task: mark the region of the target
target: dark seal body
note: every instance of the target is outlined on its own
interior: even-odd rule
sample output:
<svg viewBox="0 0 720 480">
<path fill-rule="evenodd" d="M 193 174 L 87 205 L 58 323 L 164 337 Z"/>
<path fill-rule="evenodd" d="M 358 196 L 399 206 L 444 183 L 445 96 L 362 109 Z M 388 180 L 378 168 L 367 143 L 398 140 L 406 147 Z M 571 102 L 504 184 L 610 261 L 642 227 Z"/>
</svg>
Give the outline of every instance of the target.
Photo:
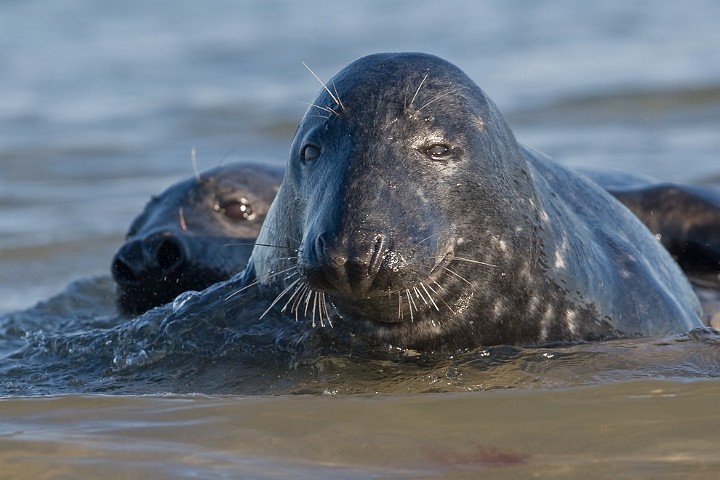
<svg viewBox="0 0 720 480">
<path fill-rule="evenodd" d="M 539 152 L 521 146 L 494 104 L 460 69 L 434 55 L 414 54 L 376 54 L 357 60 L 337 74 L 319 93 L 296 131 L 285 176 L 245 273 L 245 284 L 256 280 L 278 310 L 334 325 L 334 330 L 365 339 L 419 349 L 460 348 L 499 344 L 526 344 L 599 339 L 617 335 L 650 335 L 683 332 L 700 325 L 698 301 L 683 274 L 652 234 L 624 207 L 593 182 L 557 164 Z"/>
<path fill-rule="evenodd" d="M 238 163 L 221 166 L 201 173 L 196 177 L 177 183 L 152 199 L 130 226 L 126 240 L 114 257 L 111 270 L 118 287 L 118 306 L 123 313 L 137 314 L 171 301 L 180 293 L 190 290 L 201 290 L 215 283 L 229 278 L 244 268 L 262 224 L 282 177 L 282 168 L 246 163 Z"/>
<path fill-rule="evenodd" d="M 581 173 L 586 175 L 620 201 L 638 217 L 658 239 L 680 266 L 692 283 L 707 288 L 720 289 L 720 191 L 712 187 L 671 183 L 661 183 L 649 178 L 619 172 L 582 169 Z"/>
</svg>

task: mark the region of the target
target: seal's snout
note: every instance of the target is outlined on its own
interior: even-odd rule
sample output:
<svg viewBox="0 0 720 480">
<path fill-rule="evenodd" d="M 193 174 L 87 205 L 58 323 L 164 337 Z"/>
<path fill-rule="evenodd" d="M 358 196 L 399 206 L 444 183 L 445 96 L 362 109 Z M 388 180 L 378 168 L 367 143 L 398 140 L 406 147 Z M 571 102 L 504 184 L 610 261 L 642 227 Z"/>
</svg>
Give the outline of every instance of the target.
<svg viewBox="0 0 720 480">
<path fill-rule="evenodd" d="M 146 237 L 132 240 L 123 245 L 115 256 L 111 269 L 114 280 L 121 285 L 134 285 L 150 280 L 159 280 L 180 269 L 186 262 L 188 258 L 188 250 L 181 239 L 169 232 L 160 232 Z"/>
<path fill-rule="evenodd" d="M 383 233 L 358 232 L 351 238 L 338 238 L 325 233 L 317 236 L 307 254 L 303 256 L 302 269 L 309 283 L 315 288 L 327 291 L 340 293 L 345 296 L 358 298 L 367 296 L 371 291 L 378 288 L 376 281 L 382 266 L 384 258 L 390 249 L 391 242 L 388 236 Z"/>
</svg>

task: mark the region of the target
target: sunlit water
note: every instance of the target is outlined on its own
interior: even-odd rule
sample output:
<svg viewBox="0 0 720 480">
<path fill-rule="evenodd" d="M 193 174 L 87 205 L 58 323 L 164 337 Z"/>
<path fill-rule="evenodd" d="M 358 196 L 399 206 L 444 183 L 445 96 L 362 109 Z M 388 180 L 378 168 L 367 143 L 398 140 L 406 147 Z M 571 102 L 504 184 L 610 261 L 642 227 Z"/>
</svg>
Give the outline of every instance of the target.
<svg viewBox="0 0 720 480">
<path fill-rule="evenodd" d="M 458 64 L 488 92 L 509 118 L 519 139 L 571 165 L 611 167 L 668 180 L 720 185 L 720 5 L 713 1 L 657 2 L 460 2 L 440 7 L 437 2 L 179 2 L 126 2 L 113 6 L 82 1 L 56 3 L 42 0 L 0 3 L 0 355 L 0 478 L 130 477 L 177 478 L 360 478 L 477 477 L 478 472 L 500 478 L 710 477 L 717 472 L 719 340 L 713 332 L 697 331 L 684 336 L 538 348 L 497 347 L 441 356 L 394 351 L 351 351 L 320 347 L 321 330 L 261 320 L 238 329 L 232 313 L 253 300 L 240 295 L 232 307 L 193 319 L 168 307 L 139 319 L 121 319 L 115 312 L 108 265 L 132 218 L 152 194 L 191 174 L 190 149 L 196 147 L 201 169 L 237 159 L 284 164 L 294 127 L 319 86 L 300 63 L 304 61 L 324 79 L 363 53 L 412 50 L 438 54 Z"/>
</svg>

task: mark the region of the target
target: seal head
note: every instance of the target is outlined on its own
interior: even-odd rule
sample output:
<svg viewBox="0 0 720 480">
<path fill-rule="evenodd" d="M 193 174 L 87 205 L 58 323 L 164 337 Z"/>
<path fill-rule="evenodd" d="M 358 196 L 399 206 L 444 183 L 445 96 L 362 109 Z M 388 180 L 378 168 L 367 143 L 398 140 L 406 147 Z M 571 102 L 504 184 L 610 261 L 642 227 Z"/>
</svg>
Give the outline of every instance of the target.
<svg viewBox="0 0 720 480">
<path fill-rule="evenodd" d="M 253 245 L 282 177 L 282 169 L 259 165 L 245 163 L 220 166 L 174 185 L 152 199 L 130 226 L 125 242 L 113 258 L 111 269 L 112 275 L 118 286 L 118 307 L 125 314 L 137 314 L 171 301 L 180 293 L 190 290 L 201 290 L 215 283 L 229 278 L 244 268 L 252 250 Z"/>
</svg>

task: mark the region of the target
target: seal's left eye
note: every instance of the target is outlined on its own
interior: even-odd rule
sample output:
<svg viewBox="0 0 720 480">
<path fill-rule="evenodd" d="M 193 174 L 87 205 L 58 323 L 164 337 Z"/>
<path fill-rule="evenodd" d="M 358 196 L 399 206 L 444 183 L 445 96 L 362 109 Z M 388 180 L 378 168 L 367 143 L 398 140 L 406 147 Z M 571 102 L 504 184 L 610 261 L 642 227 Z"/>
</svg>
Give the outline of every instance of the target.
<svg viewBox="0 0 720 480">
<path fill-rule="evenodd" d="M 307 162 L 311 162 L 315 160 L 320 156 L 321 152 L 320 148 L 314 145 L 308 144 L 303 147 L 301 151 L 301 156 L 302 160 Z"/>
<path fill-rule="evenodd" d="M 435 144 L 425 149 L 425 153 L 433 160 L 440 160 L 446 157 L 450 153 L 450 149 L 447 145 L 439 144 Z"/>
</svg>

